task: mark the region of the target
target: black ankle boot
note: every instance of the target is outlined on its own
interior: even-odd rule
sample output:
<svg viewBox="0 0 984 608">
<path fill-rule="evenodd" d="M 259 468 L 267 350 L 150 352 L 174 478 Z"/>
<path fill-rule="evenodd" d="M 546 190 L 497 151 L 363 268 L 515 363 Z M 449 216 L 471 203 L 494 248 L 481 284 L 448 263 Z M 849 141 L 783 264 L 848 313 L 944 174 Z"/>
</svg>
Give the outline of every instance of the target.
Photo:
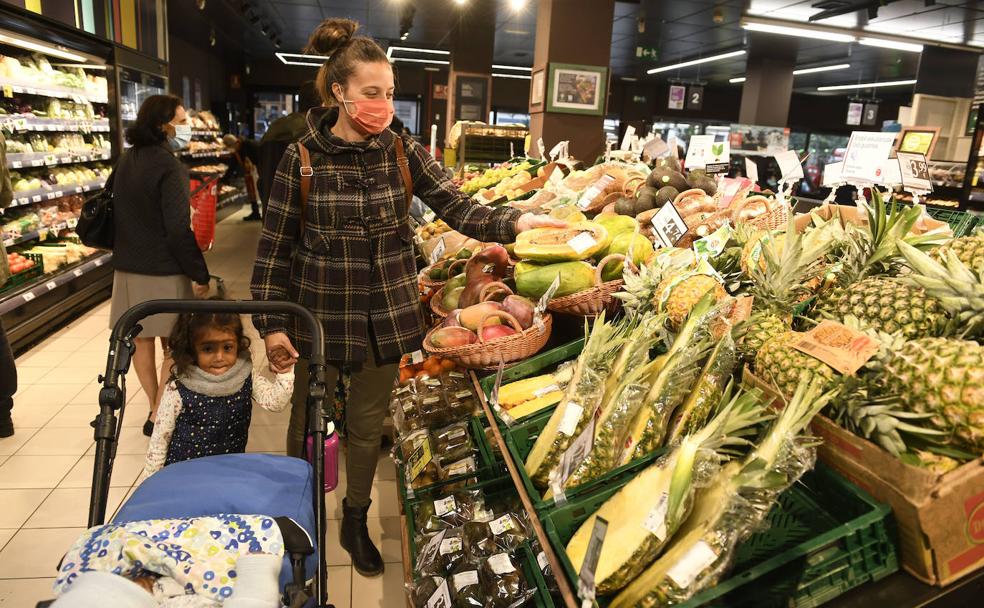
<svg viewBox="0 0 984 608">
<path fill-rule="evenodd" d="M 14 435 L 14 427 L 10 412 L 0 413 L 0 438 L 6 438 Z"/>
<path fill-rule="evenodd" d="M 348 505 L 347 499 L 343 499 L 343 516 L 340 533 L 340 544 L 350 554 L 355 570 L 364 577 L 373 577 L 382 574 L 384 570 L 384 564 L 380 554 L 369 536 L 367 526 L 367 517 L 368 507 L 352 507 Z"/>
</svg>

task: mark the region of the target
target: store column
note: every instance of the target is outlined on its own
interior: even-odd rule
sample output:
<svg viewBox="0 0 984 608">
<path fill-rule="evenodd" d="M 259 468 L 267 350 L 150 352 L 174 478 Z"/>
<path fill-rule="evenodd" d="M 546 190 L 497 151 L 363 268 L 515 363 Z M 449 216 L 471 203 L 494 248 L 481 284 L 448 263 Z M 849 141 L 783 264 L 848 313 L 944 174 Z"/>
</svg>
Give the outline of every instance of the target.
<svg viewBox="0 0 984 608">
<path fill-rule="evenodd" d="M 548 149 L 559 141 L 569 140 L 571 156 L 591 164 L 604 150 L 605 137 L 603 129 L 610 79 L 611 32 L 614 15 L 614 0 L 539 0 L 538 5 L 534 60 L 530 104 L 530 133 L 532 143 L 542 137 Z M 534 143 L 531 153 L 537 154 Z"/>
<path fill-rule="evenodd" d="M 487 121 L 491 110 L 492 65 L 493 61 L 496 15 L 496 5 L 494 0 L 474 0 L 457 9 L 458 15 L 452 18 L 449 37 L 451 57 L 447 114 L 451 119 L 446 122 L 448 132 L 458 120 Z"/>
<path fill-rule="evenodd" d="M 788 116 L 793 86 L 793 72 L 795 68 L 798 45 L 796 38 L 785 36 L 749 32 L 746 70 L 739 116 L 740 124 L 787 127 Z"/>
</svg>

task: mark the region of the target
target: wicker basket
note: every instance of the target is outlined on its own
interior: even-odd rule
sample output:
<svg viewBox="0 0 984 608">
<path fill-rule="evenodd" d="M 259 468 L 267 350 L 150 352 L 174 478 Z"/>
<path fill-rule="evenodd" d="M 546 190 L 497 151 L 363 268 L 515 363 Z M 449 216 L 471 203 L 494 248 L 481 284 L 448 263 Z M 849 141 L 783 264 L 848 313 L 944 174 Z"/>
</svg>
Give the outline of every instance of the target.
<svg viewBox="0 0 984 608">
<path fill-rule="evenodd" d="M 450 313 L 441 307 L 441 302 L 443 298 L 444 287 L 443 286 L 436 291 L 430 299 L 430 308 L 433 314 L 442 319 L 446 317 Z"/>
<path fill-rule="evenodd" d="M 538 329 L 535 324 L 524 331 L 513 316 L 503 311 L 493 311 L 483 317 L 480 323 L 481 328 L 489 318 L 496 317 L 506 320 L 518 333 L 486 342 L 481 339 L 481 332 L 479 332 L 479 342 L 463 346 L 450 348 L 437 348 L 430 344 L 430 336 L 436 329 L 430 331 L 425 338 L 423 344 L 425 350 L 430 354 L 449 359 L 463 367 L 474 369 L 498 367 L 500 361 L 506 364 L 525 359 L 540 351 L 549 339 L 552 327 L 552 318 L 550 314 L 543 314 L 543 330 Z"/>
<path fill-rule="evenodd" d="M 443 261 L 438 261 L 424 268 L 418 275 L 418 283 L 422 290 L 427 289 L 435 291 L 443 287 L 447 280 L 438 280 L 430 279 L 429 274 L 434 267 L 445 262 Z M 467 263 L 467 260 L 455 260 L 450 265 L 448 269 L 448 275 L 453 276 L 452 272 L 459 263 L 463 264 Z"/>
<path fill-rule="evenodd" d="M 790 206 L 785 203 L 774 204 L 771 204 L 768 212 L 751 219 L 748 223 L 759 228 L 769 230 L 778 230 L 785 229 L 789 220 L 790 214 Z"/>
<path fill-rule="evenodd" d="M 552 299 L 548 302 L 548 309 L 559 314 L 563 314 L 587 317 L 594 317 L 602 312 L 613 313 L 621 309 L 621 301 L 613 296 L 622 288 L 624 282 L 620 279 L 606 282 L 601 281 L 602 272 L 607 262 L 616 259 L 626 260 L 625 256 L 620 254 L 611 254 L 600 261 L 597 266 L 595 274 L 595 286 L 579 292 L 558 298 Z M 629 260 L 630 267 L 635 272 L 639 272 Z"/>
</svg>

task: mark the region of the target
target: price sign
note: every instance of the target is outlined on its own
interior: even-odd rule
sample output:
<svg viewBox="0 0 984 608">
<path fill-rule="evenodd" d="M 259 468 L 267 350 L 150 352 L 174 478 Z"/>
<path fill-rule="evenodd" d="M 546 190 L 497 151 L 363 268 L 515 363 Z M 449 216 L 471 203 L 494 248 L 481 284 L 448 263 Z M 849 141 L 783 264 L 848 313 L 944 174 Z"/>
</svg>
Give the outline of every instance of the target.
<svg viewBox="0 0 984 608">
<path fill-rule="evenodd" d="M 643 149 L 643 155 L 644 155 L 651 159 L 655 159 L 668 153 L 669 147 L 667 143 L 657 134 L 653 139 L 644 144 Z"/>
<path fill-rule="evenodd" d="M 930 177 L 928 163 L 924 154 L 918 153 L 897 152 L 897 158 L 901 174 L 901 180 L 904 188 L 909 191 L 915 193 L 925 193 L 932 192 L 933 186 Z"/>
<path fill-rule="evenodd" d="M 844 164 L 842 161 L 825 165 L 823 173 L 822 186 L 825 187 L 835 188 L 844 183 L 843 180 L 842 173 Z"/>
<path fill-rule="evenodd" d="M 687 232 L 688 228 L 683 218 L 673 205 L 672 203 L 667 203 L 656 213 L 652 220 L 653 225 L 657 236 L 665 247 L 673 247 L 684 235 Z"/>
<path fill-rule="evenodd" d="M 446 244 L 443 236 L 442 236 L 432 252 L 430 256 L 430 263 L 433 264 L 440 260 L 446 251 Z"/>
<path fill-rule="evenodd" d="M 578 579 L 578 594 L 583 602 L 582 606 L 591 606 L 596 596 L 595 576 L 608 526 L 608 522 L 604 518 L 596 516 Z"/>
<path fill-rule="evenodd" d="M 635 135 L 636 131 L 635 127 L 630 124 L 627 128 L 620 145 L 620 150 L 625 151 L 629 151 L 631 147 L 632 139 Z"/>
<path fill-rule="evenodd" d="M 803 178 L 804 174 L 801 162 L 795 150 L 788 150 L 776 153 L 775 157 L 780 169 L 782 176 L 782 181 L 789 183 Z"/>
<path fill-rule="evenodd" d="M 714 144 L 714 135 L 693 135 L 690 140 L 685 161 L 685 165 L 688 170 L 698 168 L 704 168 L 712 156 L 711 146 Z"/>
<path fill-rule="evenodd" d="M 862 183 L 879 183 L 883 172 L 882 165 L 889 155 L 896 137 L 896 133 L 866 132 L 852 132 L 846 151 L 842 177 L 847 182 L 856 181 Z"/>
<path fill-rule="evenodd" d="M 13 90 L 11 86 L 9 85 L 3 85 L 3 93 L 4 97 L 9 98 L 13 97 Z"/>
<path fill-rule="evenodd" d="M 757 163 L 749 157 L 744 158 L 745 173 L 746 177 L 754 183 L 758 183 L 759 177 Z"/>
<path fill-rule="evenodd" d="M 560 284 L 560 274 L 559 271 L 548 288 L 541 297 L 536 307 L 536 311 L 542 314 L 546 309 L 548 303 L 558 289 Z"/>
<path fill-rule="evenodd" d="M 895 159 L 886 159 L 880 168 L 880 184 L 891 187 L 902 185 L 903 182 L 899 162 Z"/>
<path fill-rule="evenodd" d="M 20 161 L 12 161 L 11 166 L 15 169 L 19 169 L 23 167 L 23 163 Z"/>
</svg>

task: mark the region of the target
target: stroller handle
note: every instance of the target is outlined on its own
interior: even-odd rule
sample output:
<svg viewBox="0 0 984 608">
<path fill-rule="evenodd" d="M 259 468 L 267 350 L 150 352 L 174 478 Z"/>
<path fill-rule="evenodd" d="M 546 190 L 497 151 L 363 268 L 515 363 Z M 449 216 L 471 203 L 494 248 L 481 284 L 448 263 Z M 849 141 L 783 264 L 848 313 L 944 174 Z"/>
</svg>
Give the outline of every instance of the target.
<svg viewBox="0 0 984 608">
<path fill-rule="evenodd" d="M 324 344 L 325 336 L 322 324 L 308 309 L 296 303 L 284 301 L 202 300 L 150 300 L 136 305 L 124 312 L 114 326 L 110 339 L 110 348 L 105 375 L 99 378 L 101 386 L 99 397 L 100 412 L 95 421 L 96 452 L 91 494 L 88 526 L 93 527 L 105 523 L 109 485 L 125 408 L 125 392 L 119 381 L 127 372 L 134 349 L 133 342 L 140 330 L 139 321 L 151 315 L 167 313 L 289 314 L 300 318 L 311 334 L 311 354 L 309 359 L 310 381 L 306 406 L 307 428 L 314 440 L 313 461 L 314 503 L 319 561 L 314 591 L 320 606 L 327 603 L 325 534 L 326 526 L 325 494 L 320 490 L 324 475 L 324 444 L 326 433 L 324 404 L 326 400 Z"/>
</svg>

